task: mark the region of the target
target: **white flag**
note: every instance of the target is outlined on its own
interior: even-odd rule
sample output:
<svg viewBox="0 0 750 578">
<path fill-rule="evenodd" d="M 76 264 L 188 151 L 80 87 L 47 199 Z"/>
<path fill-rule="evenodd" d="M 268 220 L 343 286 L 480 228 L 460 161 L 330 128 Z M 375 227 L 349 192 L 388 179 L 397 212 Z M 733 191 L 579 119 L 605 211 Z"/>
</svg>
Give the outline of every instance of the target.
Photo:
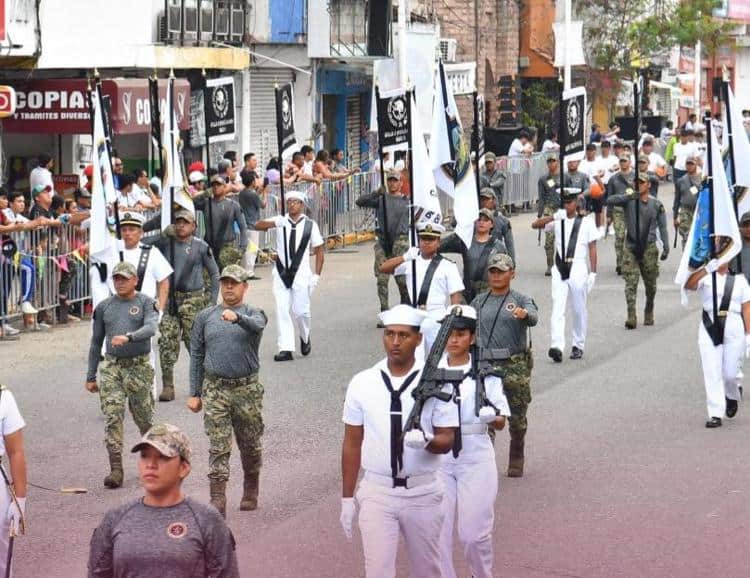
<svg viewBox="0 0 750 578">
<path fill-rule="evenodd" d="M 583 33 L 583 21 L 572 21 L 570 26 L 571 38 L 569 44 L 566 38 L 564 22 L 557 22 L 553 23 L 553 31 L 555 39 L 554 67 L 565 67 L 565 60 L 567 56 L 570 66 L 586 65 L 582 43 Z"/>
<path fill-rule="evenodd" d="M 737 198 L 737 212 L 739 217 L 750 209 L 750 141 L 743 125 L 743 118 L 733 94 L 731 87 L 729 87 L 727 109 L 728 122 L 725 123 L 723 134 L 728 134 L 728 125 L 731 120 L 732 134 L 732 155 L 734 159 L 734 173 L 732 177 L 734 185 L 746 188 Z"/>
<path fill-rule="evenodd" d="M 686 246 L 674 282 L 681 287 L 681 303 L 687 305 L 687 296 L 684 286 L 691 274 L 705 264 L 711 257 L 711 245 L 717 237 L 721 238 L 717 251 L 716 258 L 720 264 L 728 263 L 741 251 L 741 241 L 737 218 L 735 214 L 730 190 L 723 164 L 719 144 L 714 132 L 711 132 L 711 168 L 713 179 L 713 224 L 714 236 L 711 235 L 711 199 L 707 187 L 700 192 Z"/>
<path fill-rule="evenodd" d="M 112 167 L 107 140 L 100 87 L 91 92 L 91 98 L 93 111 L 92 160 L 93 170 L 92 174 L 90 232 L 89 254 L 91 258 L 98 262 L 112 264 L 117 245 L 114 212 L 114 208 L 117 198 L 112 171 Z"/>
<path fill-rule="evenodd" d="M 428 170 L 429 160 L 423 133 L 421 129 L 414 91 L 411 91 L 410 124 L 412 151 L 412 164 L 409 168 L 412 178 L 412 201 L 415 206 L 415 224 L 424 221 L 442 224 L 442 214 L 437 190 L 432 171 Z"/>
<path fill-rule="evenodd" d="M 447 84 L 444 67 L 441 60 L 435 76 L 433 118 L 430 142 L 430 159 L 435 181 L 439 189 L 443 191 L 454 199 L 454 213 L 457 221 L 456 232 L 467 247 L 471 245 L 479 209 L 477 185 L 470 157 L 469 145 L 466 141 L 452 90 Z"/>
<path fill-rule="evenodd" d="M 165 170 L 163 178 L 161 213 L 161 224 L 162 230 L 172 224 L 172 217 L 173 203 L 178 205 L 180 209 L 185 209 L 195 214 L 193 201 L 186 189 L 181 163 L 179 148 L 181 143 L 178 124 L 174 107 L 173 97 L 174 91 L 174 78 L 170 78 L 167 89 L 166 104 L 163 116 L 163 124 L 164 166 Z"/>
</svg>

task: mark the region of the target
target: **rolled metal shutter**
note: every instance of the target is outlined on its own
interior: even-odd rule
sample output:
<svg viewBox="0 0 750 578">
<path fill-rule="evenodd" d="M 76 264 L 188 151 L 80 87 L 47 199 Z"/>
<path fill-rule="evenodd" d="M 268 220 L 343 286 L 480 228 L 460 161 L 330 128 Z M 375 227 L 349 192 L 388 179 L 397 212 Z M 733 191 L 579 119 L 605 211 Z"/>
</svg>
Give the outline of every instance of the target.
<svg viewBox="0 0 750 578">
<path fill-rule="evenodd" d="M 292 70 L 284 68 L 256 68 L 250 68 L 250 148 L 247 152 L 254 152 L 259 159 L 259 165 L 263 171 L 270 158 L 278 155 L 278 148 L 276 132 L 276 118 L 274 85 L 278 83 L 280 85 L 292 81 Z"/>
</svg>

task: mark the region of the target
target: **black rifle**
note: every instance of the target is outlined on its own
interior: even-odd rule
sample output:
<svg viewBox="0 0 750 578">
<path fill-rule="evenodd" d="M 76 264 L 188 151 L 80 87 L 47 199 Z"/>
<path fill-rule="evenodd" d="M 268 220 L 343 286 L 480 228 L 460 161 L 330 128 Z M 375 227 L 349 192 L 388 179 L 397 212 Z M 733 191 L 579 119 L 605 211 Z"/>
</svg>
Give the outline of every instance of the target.
<svg viewBox="0 0 750 578">
<path fill-rule="evenodd" d="M 452 312 L 444 318 L 437 336 L 425 360 L 425 364 L 418 384 L 411 393 L 415 402 L 409 415 L 404 425 L 402 439 L 405 434 L 413 429 L 423 430 L 421 426 L 421 415 L 425 402 L 431 398 L 436 398 L 444 402 L 450 402 L 453 396 L 451 392 L 443 391 L 446 383 L 459 384 L 465 379 L 464 371 L 438 368 L 439 362 L 443 354 L 456 319 L 456 313 Z"/>
<path fill-rule="evenodd" d="M 488 399 L 486 394 L 485 381 L 486 377 L 490 376 L 503 377 L 502 371 L 497 368 L 496 363 L 510 358 L 510 354 L 508 348 L 496 349 L 490 349 L 484 348 L 474 345 L 472 349 L 472 376 L 476 383 L 475 406 L 475 415 L 479 418 L 480 408 L 487 406 L 492 407 L 497 413 L 498 409 Z"/>
</svg>

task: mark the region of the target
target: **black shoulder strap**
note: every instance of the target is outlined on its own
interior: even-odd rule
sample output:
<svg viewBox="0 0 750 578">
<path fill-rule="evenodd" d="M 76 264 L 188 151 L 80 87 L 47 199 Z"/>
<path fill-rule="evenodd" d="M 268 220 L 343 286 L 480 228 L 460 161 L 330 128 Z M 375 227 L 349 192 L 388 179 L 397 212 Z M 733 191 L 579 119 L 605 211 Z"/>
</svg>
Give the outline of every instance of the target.
<svg viewBox="0 0 750 578">
<path fill-rule="evenodd" d="M 734 274 L 727 274 L 724 289 L 718 312 L 718 319 L 712 321 L 709 315 L 704 309 L 702 315 L 702 320 L 705 328 L 712 340 L 714 347 L 723 344 L 726 323 L 732 296 L 735 278 Z"/>
<path fill-rule="evenodd" d="M 567 280 L 570 275 L 570 270 L 575 254 L 577 239 L 582 221 L 582 218 L 579 214 L 575 219 L 567 245 L 565 259 L 564 263 L 557 250 L 555 253 L 555 258 L 556 266 L 563 280 Z"/>
<path fill-rule="evenodd" d="M 495 237 L 490 237 L 490 240 L 485 244 L 478 260 L 477 265 L 473 277 L 474 277 L 473 281 L 478 281 L 482 280 L 486 266 L 486 264 L 492 251 L 494 248 L 494 242 Z"/>
<path fill-rule="evenodd" d="M 417 300 L 417 306 L 422 307 L 426 305 L 431 284 L 435 273 L 443 257 L 438 253 L 431 261 L 425 273 Z"/>
<path fill-rule="evenodd" d="M 138 279 L 136 287 L 136 291 L 141 291 L 143 284 L 146 270 L 150 254 L 151 246 L 149 245 L 142 246 L 137 269 L 137 273 Z"/>
<path fill-rule="evenodd" d="M 308 250 L 308 244 L 310 240 L 313 226 L 313 222 L 309 219 L 305 219 L 302 237 L 300 242 L 292 257 L 289 267 L 287 268 L 281 263 L 281 259 L 276 259 L 276 264 L 279 274 L 287 289 L 291 288 L 295 277 L 301 263 Z M 286 234 L 286 230 L 282 230 L 281 234 Z"/>
</svg>

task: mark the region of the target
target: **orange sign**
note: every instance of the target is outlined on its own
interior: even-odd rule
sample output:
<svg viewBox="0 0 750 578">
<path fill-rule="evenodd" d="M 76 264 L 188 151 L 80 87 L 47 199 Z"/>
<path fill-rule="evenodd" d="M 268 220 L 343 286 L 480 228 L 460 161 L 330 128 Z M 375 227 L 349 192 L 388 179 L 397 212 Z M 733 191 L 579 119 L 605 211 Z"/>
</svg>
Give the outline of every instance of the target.
<svg viewBox="0 0 750 578">
<path fill-rule="evenodd" d="M 5 85 L 0 85 L 0 118 L 5 118 L 14 114 L 16 107 L 16 94 L 13 87 Z"/>
</svg>

